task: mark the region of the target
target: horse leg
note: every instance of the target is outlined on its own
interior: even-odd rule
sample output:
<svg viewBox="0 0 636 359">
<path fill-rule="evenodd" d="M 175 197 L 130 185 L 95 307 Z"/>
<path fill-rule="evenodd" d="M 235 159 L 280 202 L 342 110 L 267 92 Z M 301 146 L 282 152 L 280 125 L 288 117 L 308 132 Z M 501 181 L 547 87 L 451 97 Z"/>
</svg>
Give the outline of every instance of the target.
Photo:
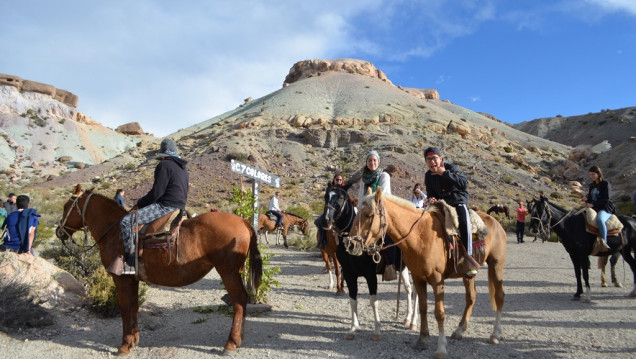
<svg viewBox="0 0 636 359">
<path fill-rule="evenodd" d="M 288 232 L 288 228 L 283 228 L 282 233 L 282 235 L 285 249 L 286 248 L 288 248 L 287 240 L 286 239 Z"/>
<path fill-rule="evenodd" d="M 617 252 L 610 257 L 611 278 L 611 280 L 615 287 L 623 288 L 621 287 L 623 287 L 622 283 L 619 282 L 616 276 L 616 273 L 615 268 L 619 258 L 620 254 L 620 253 Z"/>
<path fill-rule="evenodd" d="M 413 347 L 417 350 L 426 349 L 426 340 L 430 335 L 428 327 L 427 316 L 427 283 L 424 281 L 417 281 L 414 277 L 413 284 L 418 300 L 419 304 L 418 308 L 420 312 L 420 334 L 416 342 Z"/>
<path fill-rule="evenodd" d="M 417 302 L 417 296 L 414 292 L 410 282 L 410 277 L 408 267 L 407 269 L 406 265 L 400 273 L 404 287 L 406 295 L 407 303 L 407 315 L 404 321 L 404 326 L 408 327 L 412 330 L 417 330 L 417 311 L 414 305 L 414 301 Z"/>
<path fill-rule="evenodd" d="M 591 301 L 591 291 L 589 283 L 589 272 L 590 264 L 589 257 L 586 255 L 581 258 L 583 262 L 581 268 L 582 266 L 582 273 L 585 286 L 585 293 L 583 298 L 583 302 L 588 303 Z"/>
<path fill-rule="evenodd" d="M 582 284 L 581 279 L 581 266 L 576 256 L 576 254 L 572 253 L 570 255 L 574 268 L 575 276 L 577 284 L 577 290 L 573 296 L 573 300 L 579 300 L 581 295 L 583 292 Z"/>
<path fill-rule="evenodd" d="M 228 339 L 224 348 L 224 354 L 230 354 L 235 352 L 237 347 L 241 345 L 244 334 L 244 328 L 243 324 L 246 314 L 246 308 L 248 299 L 248 295 L 241 279 L 241 276 L 239 271 L 235 269 L 231 269 L 227 271 L 218 271 L 226 289 L 230 297 L 234 313 L 232 324 Z"/>
<path fill-rule="evenodd" d="M 435 280 L 434 284 L 432 284 L 434 294 L 435 302 L 435 317 L 438 325 L 438 329 L 439 333 L 437 344 L 437 348 L 434 355 L 435 359 L 448 359 L 447 344 L 447 340 L 445 335 L 444 326 L 445 317 L 444 304 L 444 283 L 440 273 Z"/>
<path fill-rule="evenodd" d="M 494 344 L 498 344 L 502 338 L 502 334 L 501 317 L 504 304 L 505 295 L 503 283 L 503 278 L 504 264 L 503 260 L 491 259 L 489 257 L 488 264 L 489 293 L 492 309 L 495 310 L 495 323 L 493 327 L 493 331 L 490 337 L 490 343 Z"/>
<path fill-rule="evenodd" d="M 365 275 L 370 294 L 370 304 L 374 317 L 374 331 L 372 335 L 372 340 L 377 341 L 381 340 L 381 325 L 379 313 L 379 309 L 377 301 L 377 276 L 375 273 L 375 266 L 374 264 L 372 270 Z"/>
<path fill-rule="evenodd" d="M 465 306 L 463 315 L 458 326 L 452 334 L 450 338 L 457 339 L 462 339 L 464 334 L 468 328 L 468 323 L 470 319 L 475 301 L 476 294 L 475 283 L 474 277 L 469 279 L 464 277 L 463 281 L 465 289 Z"/>
<path fill-rule="evenodd" d="M 122 319 L 122 343 L 118 350 L 118 356 L 128 355 L 139 341 L 139 334 L 137 324 L 138 294 L 138 281 L 132 276 L 113 276 L 119 303 L 120 312 Z"/>
<path fill-rule="evenodd" d="M 329 277 L 329 284 L 327 289 L 333 289 L 334 285 L 334 281 L 332 271 L 330 260 L 328 255 L 325 250 L 321 250 L 322 258 L 325 263 Z"/>
<path fill-rule="evenodd" d="M 357 310 L 357 294 L 358 290 L 357 285 L 357 278 L 350 278 L 352 274 L 348 273 L 349 274 L 345 274 L 345 278 L 349 292 L 351 313 L 351 326 L 349 330 L 345 335 L 345 339 L 349 340 L 353 340 L 355 337 L 355 332 L 359 327 L 358 315 Z"/>
<path fill-rule="evenodd" d="M 340 264 L 338 260 L 336 254 L 332 255 L 333 263 L 335 270 L 336 282 L 337 294 L 341 294 L 344 293 L 343 285 L 344 279 L 341 271 Z"/>
<path fill-rule="evenodd" d="M 601 287 L 606 287 L 609 285 L 607 285 L 605 269 L 607 262 L 607 257 L 598 257 L 598 267 L 601 271 Z"/>
<path fill-rule="evenodd" d="M 633 289 L 628 296 L 632 297 L 636 297 L 636 258 L 633 257 L 631 253 L 631 249 L 629 248 L 623 248 L 621 251 L 621 255 L 622 255 L 624 260 L 628 263 L 632 271 L 634 280 L 634 284 Z M 635 254 L 636 256 L 636 251 Z"/>
</svg>

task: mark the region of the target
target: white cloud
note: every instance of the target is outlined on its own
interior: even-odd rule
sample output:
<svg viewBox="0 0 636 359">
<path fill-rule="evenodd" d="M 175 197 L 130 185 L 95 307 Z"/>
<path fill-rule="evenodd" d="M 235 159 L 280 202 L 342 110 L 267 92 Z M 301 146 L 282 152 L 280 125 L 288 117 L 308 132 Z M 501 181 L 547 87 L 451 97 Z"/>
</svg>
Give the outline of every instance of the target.
<svg viewBox="0 0 636 359">
<path fill-rule="evenodd" d="M 593 4 L 609 12 L 618 12 L 627 11 L 632 15 L 636 15 L 636 1 L 632 0 L 584 0 L 588 3 Z"/>
<path fill-rule="evenodd" d="M 477 102 L 481 101 L 481 97 L 479 96 L 470 96 L 468 99 L 472 102 Z"/>
</svg>

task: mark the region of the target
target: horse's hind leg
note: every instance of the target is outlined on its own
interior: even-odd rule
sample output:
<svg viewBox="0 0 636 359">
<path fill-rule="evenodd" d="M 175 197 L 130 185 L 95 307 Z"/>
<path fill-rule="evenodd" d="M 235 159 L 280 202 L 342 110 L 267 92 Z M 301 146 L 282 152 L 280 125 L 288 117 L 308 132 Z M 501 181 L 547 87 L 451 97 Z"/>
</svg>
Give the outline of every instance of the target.
<svg viewBox="0 0 636 359">
<path fill-rule="evenodd" d="M 475 281 L 474 277 L 469 279 L 464 277 L 463 279 L 465 290 L 465 306 L 463 315 L 461 320 L 458 326 L 452 334 L 450 338 L 457 339 L 462 339 L 464 334 L 468 329 L 468 324 L 471 316 L 475 301 L 476 293 L 475 285 Z"/>
<path fill-rule="evenodd" d="M 616 276 L 616 273 L 615 268 L 619 258 L 620 254 L 620 253 L 617 252 L 610 257 L 611 277 L 612 282 L 616 288 L 617 287 L 621 288 L 623 287 L 622 283 L 619 282 Z"/>
<path fill-rule="evenodd" d="M 427 316 L 427 285 L 425 281 L 418 281 L 413 277 L 413 286 L 415 287 L 415 291 L 417 295 L 419 304 L 418 309 L 420 313 L 420 334 L 414 346 L 415 349 L 426 349 L 426 340 L 430 335 L 428 327 Z"/>
<path fill-rule="evenodd" d="M 224 354 L 228 354 L 234 352 L 241 344 L 244 332 L 243 331 L 243 323 L 245 318 L 248 295 L 237 269 L 230 272 L 218 271 L 231 300 L 234 312 L 232 325 L 228 339 L 224 349 L 225 349 Z"/>
</svg>

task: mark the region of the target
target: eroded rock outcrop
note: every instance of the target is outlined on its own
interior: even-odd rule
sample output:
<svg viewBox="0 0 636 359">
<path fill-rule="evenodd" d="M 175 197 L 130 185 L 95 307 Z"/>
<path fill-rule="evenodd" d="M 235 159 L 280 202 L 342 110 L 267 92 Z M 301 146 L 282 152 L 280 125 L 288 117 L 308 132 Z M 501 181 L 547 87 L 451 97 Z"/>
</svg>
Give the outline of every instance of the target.
<svg viewBox="0 0 636 359">
<path fill-rule="evenodd" d="M 300 61 L 294 64 L 289 73 L 285 78 L 283 86 L 287 85 L 302 79 L 320 75 L 322 73 L 330 71 L 350 73 L 377 78 L 386 82 L 392 84 L 384 73 L 378 69 L 371 63 L 367 61 L 355 59 L 335 59 L 329 60 L 317 59 Z"/>
</svg>

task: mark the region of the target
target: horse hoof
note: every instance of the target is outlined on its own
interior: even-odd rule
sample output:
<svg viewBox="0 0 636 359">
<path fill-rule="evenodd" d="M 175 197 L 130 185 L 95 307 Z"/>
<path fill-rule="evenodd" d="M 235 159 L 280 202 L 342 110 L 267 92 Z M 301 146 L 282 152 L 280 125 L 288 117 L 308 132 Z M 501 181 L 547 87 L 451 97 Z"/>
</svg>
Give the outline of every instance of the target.
<svg viewBox="0 0 636 359">
<path fill-rule="evenodd" d="M 582 298 L 579 297 L 581 296 L 576 294 L 570 299 L 573 301 L 578 301 Z"/>
<path fill-rule="evenodd" d="M 607 287 L 608 286 L 607 283 L 603 282 L 601 285 L 601 287 Z"/>
<path fill-rule="evenodd" d="M 410 320 L 406 319 L 404 321 L 404 326 L 406 327 L 410 327 L 411 323 Z"/>
<path fill-rule="evenodd" d="M 448 359 L 448 354 L 444 352 L 437 352 L 434 354 L 434 358 L 437 359 Z"/>
<path fill-rule="evenodd" d="M 355 334 L 353 333 L 346 333 L 344 337 L 345 337 L 346 340 L 353 340 L 355 338 Z"/>
<path fill-rule="evenodd" d="M 226 349 L 224 350 L 222 355 L 225 356 L 233 356 L 237 353 L 235 352 L 237 351 L 233 350 Z"/>
<path fill-rule="evenodd" d="M 374 333 L 372 336 L 372 341 L 380 341 L 382 339 L 382 335 L 380 334 Z"/>
<path fill-rule="evenodd" d="M 418 328 L 417 324 L 411 324 L 409 329 L 412 331 L 417 331 L 418 329 Z"/>
<path fill-rule="evenodd" d="M 117 354 L 118 357 L 121 357 L 126 356 L 130 354 L 130 350 L 124 350 L 121 348 L 119 348 Z"/>
<path fill-rule="evenodd" d="M 500 339 L 494 336 L 490 336 L 489 343 L 494 344 L 498 344 L 500 343 Z"/>
<path fill-rule="evenodd" d="M 460 331 L 456 331 L 452 333 L 451 337 L 452 339 L 456 339 L 459 340 L 463 338 L 463 333 L 459 332 Z"/>
<path fill-rule="evenodd" d="M 421 340 L 418 339 L 414 345 L 412 347 L 413 349 L 419 351 L 428 349 L 425 341 Z"/>
<path fill-rule="evenodd" d="M 623 288 L 623 287 L 622 283 L 618 282 L 614 282 L 614 286 L 618 288 Z"/>
<path fill-rule="evenodd" d="M 583 298 L 581 302 L 586 303 L 591 303 L 591 299 L 589 298 Z"/>
</svg>

